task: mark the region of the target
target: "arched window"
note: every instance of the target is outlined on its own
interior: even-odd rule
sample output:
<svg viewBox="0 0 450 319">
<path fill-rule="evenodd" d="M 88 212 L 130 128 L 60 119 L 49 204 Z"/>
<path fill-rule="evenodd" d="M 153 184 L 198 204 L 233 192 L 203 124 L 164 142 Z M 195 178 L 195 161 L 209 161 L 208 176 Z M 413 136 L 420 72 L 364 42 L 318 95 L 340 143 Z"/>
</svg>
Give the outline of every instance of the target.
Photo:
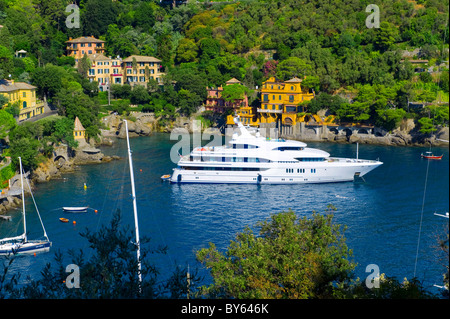
<svg viewBox="0 0 450 319">
<path fill-rule="evenodd" d="M 27 106 L 27 104 L 25 100 L 23 103 L 23 108 L 26 108 Z"/>
</svg>

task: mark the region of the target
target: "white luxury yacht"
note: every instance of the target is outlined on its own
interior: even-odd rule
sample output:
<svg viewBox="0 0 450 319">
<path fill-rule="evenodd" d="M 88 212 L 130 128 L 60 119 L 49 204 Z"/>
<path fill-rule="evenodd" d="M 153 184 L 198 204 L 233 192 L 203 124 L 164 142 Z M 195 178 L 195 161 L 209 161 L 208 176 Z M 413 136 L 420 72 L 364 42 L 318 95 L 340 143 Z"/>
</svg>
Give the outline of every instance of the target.
<svg viewBox="0 0 450 319">
<path fill-rule="evenodd" d="M 320 183 L 334 182 L 353 181 L 355 176 L 361 177 L 382 164 L 381 161 L 330 157 L 329 153 L 321 150 L 307 147 L 305 143 L 298 141 L 279 139 L 272 139 L 260 136 L 259 131 L 252 135 L 236 117 L 235 122 L 238 126 L 240 134 L 234 132 L 229 146 L 197 147 L 188 155 L 182 156 L 169 181 L 175 183 L 240 183 L 273 184 Z"/>
</svg>

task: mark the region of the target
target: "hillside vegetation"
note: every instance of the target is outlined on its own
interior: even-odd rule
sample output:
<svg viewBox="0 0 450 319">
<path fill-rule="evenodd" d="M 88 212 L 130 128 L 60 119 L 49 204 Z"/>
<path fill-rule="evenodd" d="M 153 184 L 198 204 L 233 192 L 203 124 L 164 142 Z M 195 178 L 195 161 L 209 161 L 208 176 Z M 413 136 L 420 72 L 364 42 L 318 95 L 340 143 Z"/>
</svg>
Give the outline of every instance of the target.
<svg viewBox="0 0 450 319">
<path fill-rule="evenodd" d="M 305 0 L 259 0 L 216 2 L 202 2 L 192 1 L 172 7 L 172 1 L 110 0 L 75 0 L 80 9 L 80 28 L 66 27 L 66 18 L 72 12 L 64 12 L 71 0 L 0 0 L 0 75 L 0 79 L 10 76 L 17 81 L 26 81 L 37 86 L 39 96 L 58 107 L 59 114 L 72 120 L 77 114 L 91 137 L 95 137 L 100 128 L 99 113 L 108 111 L 128 112 L 130 103 L 139 105 L 139 110 L 155 113 L 163 121 L 171 121 L 179 115 L 189 115 L 196 111 L 206 98 L 205 86 L 220 86 L 234 76 L 252 90 L 272 75 L 284 80 L 294 76 L 306 77 L 302 86 L 313 88 L 318 95 L 308 106 L 308 111 L 314 113 L 325 107 L 341 121 L 366 122 L 392 130 L 404 118 L 413 118 L 423 133 L 431 133 L 440 125 L 448 125 L 448 97 L 449 85 L 448 58 L 449 29 L 448 24 L 448 0 L 403 0 L 381 1 L 355 0 L 341 1 Z M 165 74 L 164 88 L 150 82 L 148 89 L 112 85 L 113 104 L 108 108 L 100 106 L 106 102 L 105 93 L 99 93 L 96 82 L 91 82 L 74 68 L 74 59 L 65 55 L 66 42 L 70 38 L 91 35 L 106 41 L 106 55 L 126 57 L 133 54 L 154 56 L 162 60 Z M 380 28 L 368 28 L 366 6 L 373 2 L 380 7 Z M 414 65 L 401 55 L 406 51 L 411 52 L 410 58 L 429 60 L 425 66 L 427 72 L 416 73 Z M 412 109 L 408 106 L 411 101 L 429 103 L 425 108 Z M 26 58 L 16 58 L 13 53 L 22 49 L 28 52 Z M 9 106 L 6 100 L 0 98 L 0 105 Z"/>
</svg>

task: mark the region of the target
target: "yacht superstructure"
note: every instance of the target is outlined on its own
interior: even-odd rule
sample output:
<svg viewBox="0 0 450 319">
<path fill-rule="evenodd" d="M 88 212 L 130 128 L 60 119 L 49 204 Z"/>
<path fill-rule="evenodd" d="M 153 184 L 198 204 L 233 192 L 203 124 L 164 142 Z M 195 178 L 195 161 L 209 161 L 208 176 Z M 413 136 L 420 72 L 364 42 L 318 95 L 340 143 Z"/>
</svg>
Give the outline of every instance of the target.
<svg viewBox="0 0 450 319">
<path fill-rule="evenodd" d="M 280 139 L 272 139 L 260 136 L 259 131 L 252 135 L 236 117 L 235 122 L 238 126 L 240 134 L 235 133 L 227 146 L 197 147 L 188 155 L 181 157 L 170 179 L 174 183 L 243 183 L 266 184 L 288 184 L 337 182 L 352 181 L 356 175 L 361 177 L 382 164 L 380 161 L 349 158 L 342 158 L 330 157 L 329 153 L 318 149 L 308 148 L 307 144 L 299 141 Z"/>
</svg>

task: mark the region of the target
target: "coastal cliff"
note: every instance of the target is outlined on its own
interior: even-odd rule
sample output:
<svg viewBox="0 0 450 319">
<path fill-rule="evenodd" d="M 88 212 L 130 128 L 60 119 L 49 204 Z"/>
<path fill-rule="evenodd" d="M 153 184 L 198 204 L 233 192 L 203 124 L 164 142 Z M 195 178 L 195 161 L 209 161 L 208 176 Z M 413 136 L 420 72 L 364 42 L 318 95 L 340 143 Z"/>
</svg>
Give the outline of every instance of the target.
<svg viewBox="0 0 450 319">
<path fill-rule="evenodd" d="M 449 134 L 449 127 L 439 127 L 435 133 L 430 135 L 420 133 L 412 119 L 402 121 L 401 125 L 390 132 L 376 127 L 339 125 L 331 126 L 321 125 L 314 123 L 298 123 L 293 126 L 283 126 L 280 128 L 276 128 L 275 123 L 261 125 L 261 135 L 275 137 L 277 133 L 282 138 L 299 140 L 307 142 L 324 142 L 355 143 L 394 146 L 430 146 L 430 144 L 434 146 L 448 146 Z"/>
</svg>

